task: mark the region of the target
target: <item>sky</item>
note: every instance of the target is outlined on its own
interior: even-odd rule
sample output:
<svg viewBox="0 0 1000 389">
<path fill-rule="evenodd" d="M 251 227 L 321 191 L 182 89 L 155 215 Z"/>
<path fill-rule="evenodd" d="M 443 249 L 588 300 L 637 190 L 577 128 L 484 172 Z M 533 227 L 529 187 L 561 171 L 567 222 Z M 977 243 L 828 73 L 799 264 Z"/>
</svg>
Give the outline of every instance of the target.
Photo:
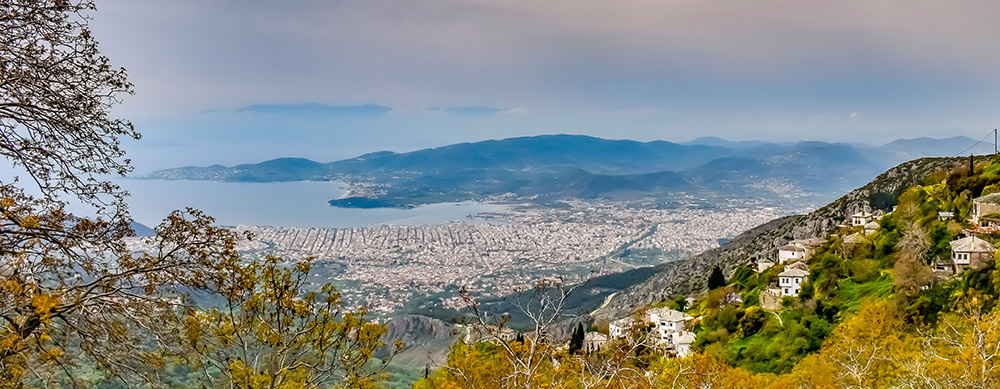
<svg viewBox="0 0 1000 389">
<path fill-rule="evenodd" d="M 811 140 L 879 144 L 900 138 L 968 136 L 977 140 L 1000 124 L 1000 22 L 1000 1 L 849 0 L 829 1 L 663 0 L 418 0 L 239 0 L 99 0 L 90 24 L 103 52 L 115 66 L 125 67 L 136 89 L 113 113 L 132 121 L 145 137 L 125 145 L 138 173 L 177 166 L 251 163 L 291 155 L 327 162 L 381 150 L 406 151 L 461 142 L 556 133 L 581 134 L 616 139 L 687 141 L 701 136 L 779 141 Z"/>
</svg>

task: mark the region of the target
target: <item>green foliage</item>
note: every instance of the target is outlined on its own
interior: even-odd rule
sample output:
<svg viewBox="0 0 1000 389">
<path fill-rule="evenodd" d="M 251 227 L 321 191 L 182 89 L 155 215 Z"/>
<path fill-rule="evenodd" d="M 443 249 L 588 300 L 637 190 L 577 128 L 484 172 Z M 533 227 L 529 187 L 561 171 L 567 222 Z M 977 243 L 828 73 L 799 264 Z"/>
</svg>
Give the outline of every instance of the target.
<svg viewBox="0 0 1000 389">
<path fill-rule="evenodd" d="M 572 334 L 569 344 L 568 351 L 572 353 L 579 351 L 582 349 L 585 336 L 585 331 L 581 322 L 576 328 Z"/>
</svg>

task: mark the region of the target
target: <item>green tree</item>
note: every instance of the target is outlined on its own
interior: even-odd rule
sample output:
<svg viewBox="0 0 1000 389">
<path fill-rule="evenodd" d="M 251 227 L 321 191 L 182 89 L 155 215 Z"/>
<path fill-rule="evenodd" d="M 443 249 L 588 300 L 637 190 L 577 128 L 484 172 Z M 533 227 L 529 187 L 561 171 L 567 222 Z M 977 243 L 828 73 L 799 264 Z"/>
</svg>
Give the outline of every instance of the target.
<svg viewBox="0 0 1000 389">
<path fill-rule="evenodd" d="M 727 283 L 720 267 L 717 264 L 713 269 L 711 273 L 708 278 L 707 287 L 710 291 L 727 285 Z"/>
<path fill-rule="evenodd" d="M 268 256 L 265 260 L 231 267 L 225 274 L 227 278 L 219 292 L 225 300 L 223 307 L 207 310 L 187 309 L 181 355 L 188 355 L 193 367 L 205 373 L 204 380 L 209 384 L 219 379 L 229 382 L 229 386 L 244 388 L 315 388 L 331 386 L 358 388 L 372 387 L 380 378 L 380 371 L 367 368 L 376 350 L 382 346 L 386 327 L 368 321 L 364 308 L 353 311 L 343 310 L 339 294 L 329 282 L 318 291 L 310 291 L 307 279 L 311 269 L 311 259 L 297 262 L 291 267 L 282 266 L 280 258 Z M 389 362 L 382 360 L 382 368 Z"/>
<path fill-rule="evenodd" d="M 572 353 L 576 352 L 582 349 L 585 336 L 585 332 L 582 323 L 579 323 L 575 330 L 573 332 L 569 343 L 568 352 Z"/>
</svg>

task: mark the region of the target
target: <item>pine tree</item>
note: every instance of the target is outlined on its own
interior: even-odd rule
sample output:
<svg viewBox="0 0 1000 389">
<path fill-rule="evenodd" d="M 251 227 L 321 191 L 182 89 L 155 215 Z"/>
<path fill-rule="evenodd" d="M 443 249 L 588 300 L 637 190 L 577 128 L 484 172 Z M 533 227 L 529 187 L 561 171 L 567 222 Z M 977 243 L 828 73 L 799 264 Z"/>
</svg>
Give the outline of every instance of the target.
<svg viewBox="0 0 1000 389">
<path fill-rule="evenodd" d="M 573 333 L 570 341 L 569 348 L 569 352 L 572 353 L 582 349 L 585 333 L 582 323 L 580 323 Z"/>
<path fill-rule="evenodd" d="M 709 277 L 707 282 L 707 286 L 709 290 L 713 290 L 717 288 L 726 286 L 727 283 L 723 274 L 720 267 L 718 265 L 713 268 L 712 272 Z"/>
</svg>

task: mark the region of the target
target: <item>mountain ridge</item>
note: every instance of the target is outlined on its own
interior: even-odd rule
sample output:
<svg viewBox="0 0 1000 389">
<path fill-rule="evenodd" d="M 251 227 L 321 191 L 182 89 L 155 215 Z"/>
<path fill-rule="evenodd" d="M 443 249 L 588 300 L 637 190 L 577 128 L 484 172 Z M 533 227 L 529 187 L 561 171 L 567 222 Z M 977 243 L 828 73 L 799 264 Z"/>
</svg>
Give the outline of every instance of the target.
<svg viewBox="0 0 1000 389">
<path fill-rule="evenodd" d="M 655 141 L 612 140 L 581 135 L 556 134 L 461 143 L 403 153 L 381 151 L 327 163 L 292 157 L 230 167 L 214 165 L 205 168 L 190 166 L 153 172 L 139 178 L 211 180 L 247 182 L 318 181 L 337 180 L 359 185 L 349 197 L 366 198 L 367 202 L 331 202 L 339 207 L 363 204 L 391 207 L 407 207 L 438 202 L 477 200 L 500 197 L 546 201 L 566 199 L 630 199 L 644 196 L 658 198 L 679 193 L 734 196 L 759 196 L 778 187 L 791 187 L 799 194 L 822 196 L 828 193 L 843 193 L 862 184 L 868 179 L 903 161 L 903 157 L 975 142 L 968 138 L 898 140 L 879 147 L 862 147 L 848 144 L 811 141 L 784 143 L 731 142 L 709 138 L 703 142 L 739 144 L 746 147 L 728 147 Z"/>
</svg>

